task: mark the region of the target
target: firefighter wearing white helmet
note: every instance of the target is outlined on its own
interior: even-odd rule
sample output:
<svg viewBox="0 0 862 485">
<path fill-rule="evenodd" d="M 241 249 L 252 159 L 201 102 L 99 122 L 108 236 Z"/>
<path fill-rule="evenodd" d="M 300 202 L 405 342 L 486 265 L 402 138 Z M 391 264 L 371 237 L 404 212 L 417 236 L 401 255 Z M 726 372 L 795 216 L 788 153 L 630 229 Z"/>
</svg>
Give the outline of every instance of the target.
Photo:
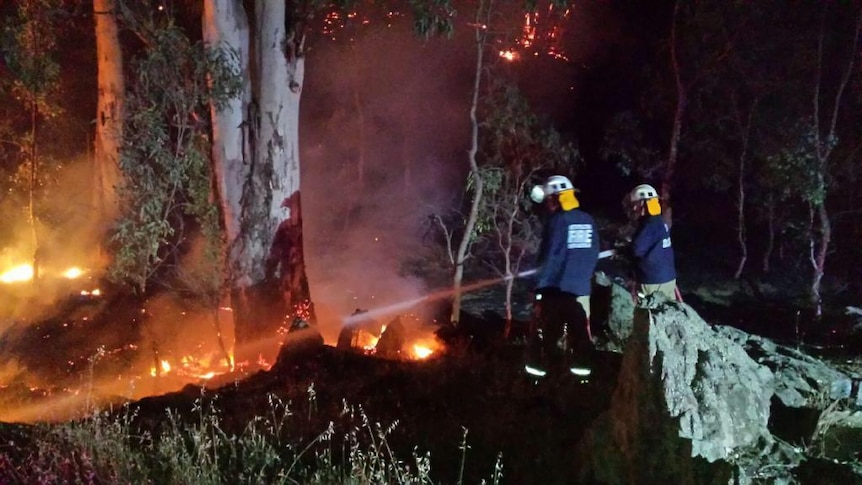
<svg viewBox="0 0 862 485">
<path fill-rule="evenodd" d="M 661 207 L 658 193 L 652 185 L 642 184 L 635 187 L 627 196 L 630 211 L 637 219 L 637 228 L 632 239 L 630 251 L 636 264 L 637 284 L 637 294 L 643 296 L 653 293 L 660 293 L 672 300 L 682 301 L 676 282 L 675 259 L 669 230 L 661 216 Z"/>
<path fill-rule="evenodd" d="M 531 199 L 538 203 L 544 203 L 550 214 L 545 221 L 538 259 L 535 289 L 536 301 L 530 341 L 528 345 L 526 371 L 536 377 L 543 377 L 549 372 L 561 371 L 585 379 L 591 374 L 592 338 L 589 327 L 591 281 L 599 256 L 599 240 L 594 219 L 581 209 L 571 180 L 561 175 L 554 175 L 531 191 Z"/>
</svg>

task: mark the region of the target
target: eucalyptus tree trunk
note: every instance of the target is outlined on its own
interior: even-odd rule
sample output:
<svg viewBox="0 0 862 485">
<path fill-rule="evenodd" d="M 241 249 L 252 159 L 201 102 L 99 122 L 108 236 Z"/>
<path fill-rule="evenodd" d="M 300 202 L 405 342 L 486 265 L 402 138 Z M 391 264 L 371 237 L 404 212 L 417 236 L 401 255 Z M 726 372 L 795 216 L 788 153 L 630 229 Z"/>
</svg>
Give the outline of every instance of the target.
<svg viewBox="0 0 862 485">
<path fill-rule="evenodd" d="M 250 36 L 248 20 L 241 0 L 205 0 L 204 5 L 203 28 L 204 40 L 209 47 L 226 49 L 233 52 L 233 67 L 241 74 L 243 87 L 238 95 L 228 100 L 219 110 L 217 106 L 212 106 L 212 161 L 228 252 L 226 259 L 229 286 L 251 282 L 239 244 L 241 221 L 243 188 L 250 172 L 247 158 L 249 130 L 245 118 L 250 102 L 249 60 L 250 50 Z"/>
<path fill-rule="evenodd" d="M 204 4 L 203 21 L 203 38 L 209 47 L 223 49 L 231 53 L 227 58 L 233 69 L 240 74 L 242 86 L 239 92 L 220 106 L 212 105 L 212 160 L 216 195 L 218 199 L 226 243 L 225 266 L 227 285 L 220 291 L 219 302 L 213 312 L 213 320 L 220 347 L 232 367 L 235 356 L 236 321 L 234 317 L 231 291 L 242 278 L 244 265 L 238 242 L 240 235 L 240 219 L 244 182 L 249 173 L 246 159 L 248 130 L 244 118 L 250 103 L 249 60 L 249 27 L 247 17 L 240 0 L 206 0 Z"/>
<path fill-rule="evenodd" d="M 475 74 L 470 111 L 471 131 L 471 146 L 468 156 L 470 172 L 473 182 L 473 196 L 464 231 L 459 244 L 454 262 L 455 268 L 453 279 L 453 293 L 450 323 L 457 326 L 460 319 L 462 296 L 461 290 L 464 272 L 464 266 L 469 255 L 469 249 L 473 240 L 480 206 L 483 197 L 484 183 L 476 158 L 478 151 L 478 130 L 479 124 L 477 116 L 479 94 L 484 66 L 484 52 L 486 41 L 487 31 L 479 26 L 487 25 L 487 7 L 484 1 L 480 1 L 477 7 L 476 24 L 476 53 Z"/>
<path fill-rule="evenodd" d="M 276 282 L 281 292 L 286 310 L 302 316 L 305 306 L 310 312 L 310 296 L 304 260 L 300 193 L 299 126 L 300 95 L 304 78 L 304 39 L 294 31 L 286 29 L 286 3 L 280 0 L 256 0 L 256 23 L 258 31 L 255 47 L 257 82 L 255 89 L 258 113 L 250 120 L 258 130 L 252 140 L 254 155 L 250 192 L 255 203 L 244 207 L 244 221 L 247 225 L 245 246 L 251 259 L 251 274 L 254 281 Z"/>
<path fill-rule="evenodd" d="M 95 206 L 100 216 L 99 223 L 106 226 L 114 220 L 118 213 L 118 197 L 116 191 L 120 181 L 119 157 L 123 139 L 124 99 L 125 84 L 123 74 L 123 61 L 119 38 L 119 33 L 115 0 L 94 0 L 93 4 L 98 72 L 97 76 L 98 92 L 95 141 L 95 156 L 97 183 L 94 190 Z"/>
<path fill-rule="evenodd" d="M 259 338 L 275 338 L 278 325 L 296 318 L 314 321 L 304 260 L 300 195 L 300 166 L 298 144 L 299 104 L 304 71 L 303 41 L 286 28 L 286 4 L 278 0 L 257 0 L 254 5 L 254 32 L 249 30 L 249 17 L 241 0 L 206 0 L 203 22 L 206 42 L 233 50 L 244 85 L 242 92 L 219 110 L 213 107 L 213 162 L 227 245 L 227 279 L 231 292 L 231 306 L 235 314 L 238 345 Z"/>
<path fill-rule="evenodd" d="M 740 279 L 748 257 L 748 253 L 745 210 L 746 199 L 745 182 L 746 164 L 749 153 L 751 138 L 752 119 L 756 110 L 757 100 L 752 103 L 744 120 L 739 108 L 739 103 L 735 95 L 732 98 L 732 106 L 734 113 L 734 119 L 741 145 L 740 153 L 738 157 L 737 176 L 737 240 L 740 252 L 740 258 L 734 276 L 736 280 Z"/>
</svg>

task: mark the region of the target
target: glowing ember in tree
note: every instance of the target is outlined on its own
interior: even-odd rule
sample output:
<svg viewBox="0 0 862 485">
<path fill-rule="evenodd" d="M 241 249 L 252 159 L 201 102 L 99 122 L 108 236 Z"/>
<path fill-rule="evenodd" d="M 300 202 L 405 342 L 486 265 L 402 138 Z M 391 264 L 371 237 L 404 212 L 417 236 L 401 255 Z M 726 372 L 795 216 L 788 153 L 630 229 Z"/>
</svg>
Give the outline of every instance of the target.
<svg viewBox="0 0 862 485">
<path fill-rule="evenodd" d="M 531 52 L 534 56 L 547 55 L 556 59 L 569 61 L 561 45 L 564 27 L 569 22 L 571 10 L 567 9 L 563 10 L 556 8 L 550 2 L 545 13 L 537 11 L 525 14 L 518 38 L 514 41 L 514 45 L 509 48 L 500 50 L 498 55 L 508 61 L 514 61 Z"/>
<path fill-rule="evenodd" d="M 501 57 L 509 61 L 513 61 L 519 58 L 519 56 L 516 51 L 509 50 L 505 50 L 507 51 L 500 51 L 499 53 L 500 57 Z"/>
</svg>

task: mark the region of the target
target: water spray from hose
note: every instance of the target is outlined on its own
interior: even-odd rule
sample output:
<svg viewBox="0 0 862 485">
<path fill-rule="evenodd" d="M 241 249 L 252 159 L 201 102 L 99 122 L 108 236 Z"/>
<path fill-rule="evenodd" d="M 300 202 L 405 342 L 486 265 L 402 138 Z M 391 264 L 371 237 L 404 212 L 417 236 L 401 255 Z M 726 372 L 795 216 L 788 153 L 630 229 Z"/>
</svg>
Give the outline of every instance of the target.
<svg viewBox="0 0 862 485">
<path fill-rule="evenodd" d="M 399 302 L 375 309 L 354 314 L 343 319 L 343 325 L 351 325 L 358 322 L 410 309 L 420 304 L 435 301 L 452 296 L 456 291 L 451 288 L 446 288 L 409 300 Z M 460 290 L 463 294 L 507 281 L 513 279 L 522 278 L 530 276 L 537 272 L 537 268 L 520 272 L 514 275 L 507 275 L 483 280 L 462 286 Z M 615 254 L 615 250 L 607 250 L 599 253 L 599 259 L 607 258 Z"/>
</svg>

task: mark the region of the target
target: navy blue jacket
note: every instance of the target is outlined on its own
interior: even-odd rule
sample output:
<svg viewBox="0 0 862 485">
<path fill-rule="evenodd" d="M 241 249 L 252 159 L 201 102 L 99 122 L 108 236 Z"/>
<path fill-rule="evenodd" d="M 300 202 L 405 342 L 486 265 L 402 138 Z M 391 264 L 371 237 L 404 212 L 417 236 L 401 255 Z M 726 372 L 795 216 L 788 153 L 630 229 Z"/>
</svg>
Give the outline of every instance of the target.
<svg viewBox="0 0 862 485">
<path fill-rule="evenodd" d="M 545 223 L 539 254 L 536 287 L 537 292 L 547 289 L 553 289 L 580 296 L 591 295 L 591 280 L 598 260 L 599 248 L 599 236 L 593 218 L 585 212 L 577 209 L 567 211 L 559 210 L 553 213 Z"/>
<path fill-rule="evenodd" d="M 637 272 L 638 282 L 642 284 L 660 284 L 668 282 L 676 278 L 674 255 L 669 230 L 660 215 L 642 217 L 632 241 L 632 250 L 637 262 Z"/>
</svg>

